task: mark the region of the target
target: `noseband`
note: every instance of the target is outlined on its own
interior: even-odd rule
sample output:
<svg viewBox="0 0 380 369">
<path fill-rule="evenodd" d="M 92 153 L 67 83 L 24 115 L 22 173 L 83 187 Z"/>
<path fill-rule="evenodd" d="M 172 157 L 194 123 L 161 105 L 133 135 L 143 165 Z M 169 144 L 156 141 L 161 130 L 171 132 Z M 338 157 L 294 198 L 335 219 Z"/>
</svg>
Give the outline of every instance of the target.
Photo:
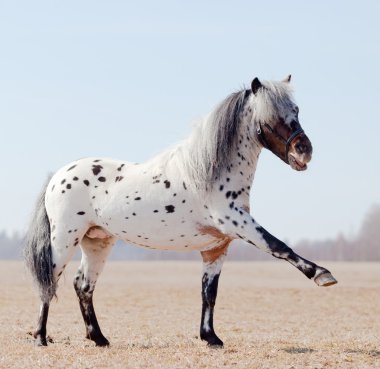
<svg viewBox="0 0 380 369">
<path fill-rule="evenodd" d="M 296 130 L 286 139 L 279 134 L 279 133 L 272 129 L 272 127 L 266 123 L 264 123 L 262 128 L 261 123 L 258 123 L 256 132 L 259 139 L 262 145 L 273 152 L 288 164 L 289 164 L 288 157 L 289 149 L 292 142 L 300 135 L 304 133 L 304 129 L 300 128 Z M 267 139 L 265 138 L 264 129 L 265 129 L 269 131 L 273 134 L 274 134 L 276 138 L 283 142 L 285 146 L 285 157 L 282 157 L 280 154 L 273 151 L 268 143 Z"/>
</svg>

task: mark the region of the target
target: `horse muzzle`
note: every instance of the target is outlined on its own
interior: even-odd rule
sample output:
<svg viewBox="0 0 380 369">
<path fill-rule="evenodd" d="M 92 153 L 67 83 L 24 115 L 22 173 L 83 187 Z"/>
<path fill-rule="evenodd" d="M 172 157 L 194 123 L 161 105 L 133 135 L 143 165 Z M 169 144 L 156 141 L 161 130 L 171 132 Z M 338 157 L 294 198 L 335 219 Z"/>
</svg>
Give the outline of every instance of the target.
<svg viewBox="0 0 380 369">
<path fill-rule="evenodd" d="M 287 153 L 288 162 L 292 169 L 299 171 L 303 171 L 307 169 L 307 165 L 310 161 L 312 157 L 312 151 L 313 151 L 311 143 L 308 137 L 303 133 L 301 133 L 291 142 L 290 147 Z"/>
</svg>

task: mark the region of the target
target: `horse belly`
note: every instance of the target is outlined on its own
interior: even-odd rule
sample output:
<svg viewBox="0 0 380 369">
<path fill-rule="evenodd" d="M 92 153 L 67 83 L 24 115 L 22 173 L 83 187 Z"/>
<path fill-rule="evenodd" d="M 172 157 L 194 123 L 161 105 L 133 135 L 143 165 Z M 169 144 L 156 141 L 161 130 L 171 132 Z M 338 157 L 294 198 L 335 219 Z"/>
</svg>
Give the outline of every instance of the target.
<svg viewBox="0 0 380 369">
<path fill-rule="evenodd" d="M 110 233 L 128 243 L 132 243 L 143 247 L 155 249 L 179 251 L 194 250 L 203 250 L 218 244 L 215 238 L 199 230 L 194 222 L 190 221 L 184 222 L 180 220 L 153 219 L 148 217 L 143 217 L 141 222 L 132 220 L 127 226 L 121 227 L 114 227 L 111 225 L 107 228 Z"/>
<path fill-rule="evenodd" d="M 112 235 L 127 242 L 148 248 L 168 250 L 202 250 L 212 246 L 215 242 L 215 236 L 203 231 L 198 222 L 201 215 L 199 211 L 195 210 L 190 206 L 186 207 L 182 207 L 177 206 L 173 209 L 165 210 L 165 206 L 166 202 L 155 204 L 153 201 L 147 208 L 141 204 L 132 206 L 120 211 L 109 209 L 101 215 L 102 220 L 99 225 L 106 229 Z"/>
</svg>

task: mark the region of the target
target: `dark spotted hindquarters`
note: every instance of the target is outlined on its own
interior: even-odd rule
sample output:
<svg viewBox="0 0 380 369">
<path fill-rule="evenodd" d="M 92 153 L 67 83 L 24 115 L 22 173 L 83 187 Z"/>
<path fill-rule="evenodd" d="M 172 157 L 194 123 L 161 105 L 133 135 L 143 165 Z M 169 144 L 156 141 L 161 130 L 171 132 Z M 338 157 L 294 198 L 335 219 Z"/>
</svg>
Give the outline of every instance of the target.
<svg viewBox="0 0 380 369">
<path fill-rule="evenodd" d="M 46 326 L 49 307 L 49 304 L 56 291 L 56 283 L 53 278 L 53 271 L 52 252 L 50 238 L 50 224 L 45 206 L 45 196 L 47 185 L 46 184 L 38 199 L 34 213 L 26 236 L 24 250 L 24 256 L 26 264 L 32 275 L 38 287 L 41 301 L 41 306 L 38 324 L 34 335 L 37 345 L 47 346 L 46 335 Z"/>
</svg>

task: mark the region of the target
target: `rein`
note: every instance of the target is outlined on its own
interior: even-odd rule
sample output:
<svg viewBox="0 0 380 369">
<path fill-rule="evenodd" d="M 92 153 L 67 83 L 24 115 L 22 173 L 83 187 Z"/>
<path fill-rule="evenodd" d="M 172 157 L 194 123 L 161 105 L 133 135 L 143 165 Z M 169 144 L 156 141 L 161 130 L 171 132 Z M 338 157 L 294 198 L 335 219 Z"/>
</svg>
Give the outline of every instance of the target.
<svg viewBox="0 0 380 369">
<path fill-rule="evenodd" d="M 277 139 L 278 139 L 284 143 L 285 147 L 285 158 L 281 157 L 278 153 L 273 152 L 278 156 L 288 164 L 289 164 L 288 156 L 289 150 L 291 144 L 300 134 L 304 133 L 304 129 L 300 128 L 296 130 L 286 139 L 273 130 L 271 126 L 266 123 L 265 122 L 262 129 L 262 127 L 260 123 L 257 124 L 257 129 L 256 131 L 259 139 L 265 148 L 270 149 L 268 142 L 265 137 L 265 135 L 263 129 L 264 128 L 265 128 L 275 135 Z"/>
</svg>

